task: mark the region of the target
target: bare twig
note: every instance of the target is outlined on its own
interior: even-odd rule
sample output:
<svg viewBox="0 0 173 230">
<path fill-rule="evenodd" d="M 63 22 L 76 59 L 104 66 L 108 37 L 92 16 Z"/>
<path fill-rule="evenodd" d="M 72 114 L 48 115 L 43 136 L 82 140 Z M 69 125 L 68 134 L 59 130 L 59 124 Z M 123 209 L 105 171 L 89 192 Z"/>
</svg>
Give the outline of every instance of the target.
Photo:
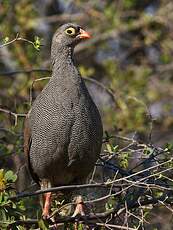
<svg viewBox="0 0 173 230">
<path fill-rule="evenodd" d="M 35 46 L 34 42 L 31 41 L 25 38 L 19 37 L 19 33 L 17 33 L 15 38 L 10 41 L 5 43 L 1 45 L 0 44 L 0 48 L 2 48 L 11 44 L 17 41 L 22 41 L 32 44 L 35 48 Z"/>
<path fill-rule="evenodd" d="M 11 115 L 9 116 L 14 116 L 15 120 L 15 126 L 16 126 L 18 121 L 18 117 L 26 117 L 26 114 L 18 113 L 20 114 L 12 112 L 9 110 L 0 108 L 0 112 L 1 112 Z"/>
<path fill-rule="evenodd" d="M 12 71 L 6 72 L 0 72 L 0 76 L 11 76 L 19 74 L 24 74 L 22 73 L 29 74 L 35 72 L 44 72 L 51 73 L 51 70 L 46 68 L 36 68 L 38 69 L 33 69 L 19 70 Z"/>
<path fill-rule="evenodd" d="M 11 199 L 17 199 L 27 197 L 38 195 L 49 192 L 54 192 L 66 190 L 79 189 L 86 188 L 101 187 L 105 187 L 106 189 L 106 185 L 103 183 L 99 183 L 97 184 L 92 184 L 76 185 L 71 185 L 63 186 L 55 187 L 47 189 L 41 190 L 36 190 L 38 191 L 27 193 L 29 192 L 22 193 L 12 197 L 9 198 Z M 119 187 L 118 185 L 117 187 Z"/>
<path fill-rule="evenodd" d="M 0 72 L 0 76 L 11 76 L 19 74 L 23 74 L 24 73 L 29 74 L 35 72 L 45 72 L 49 73 L 53 72 L 49 69 L 45 68 L 38 68 L 36 69 L 20 70 L 13 71 L 7 72 Z M 116 103 L 116 101 L 114 93 L 107 87 L 100 82 L 99 82 L 96 80 L 92 78 L 83 77 L 84 80 L 92 83 L 97 85 L 103 89 L 111 96 L 112 100 Z M 35 83 L 36 82 L 41 81 L 46 79 L 50 79 L 50 77 L 42 77 L 44 78 L 40 78 L 33 81 L 30 91 L 30 104 L 32 101 L 32 93 L 33 87 Z"/>
<path fill-rule="evenodd" d="M 45 193 L 49 192 L 53 192 L 67 190 L 87 188 L 98 187 L 105 187 L 110 186 L 114 183 L 114 187 L 120 187 L 124 186 L 122 184 L 118 184 L 118 182 L 125 181 L 130 182 L 130 185 L 126 187 L 120 191 L 112 194 L 109 194 L 103 197 L 89 201 L 88 201 L 84 203 L 89 203 L 101 201 L 113 196 L 115 196 L 127 190 L 131 187 L 136 185 L 140 185 L 140 182 L 144 181 L 152 177 L 159 175 L 164 172 L 169 171 L 173 169 L 173 167 L 169 168 L 166 169 L 161 171 L 142 178 L 136 181 L 129 181 L 128 179 L 132 177 L 141 173 L 142 172 L 150 170 L 168 163 L 172 161 L 172 159 L 167 161 L 156 165 L 149 168 L 145 169 L 140 172 L 135 173 L 126 177 L 114 180 L 114 181 L 103 183 L 93 184 L 75 185 L 62 186 L 46 189 L 42 190 L 38 190 L 34 192 L 28 193 L 22 193 L 15 196 L 8 198 L 11 199 L 17 199 L 21 198 L 28 197 Z M 142 184 L 145 185 L 148 187 L 151 186 L 148 184 Z M 165 188 L 163 187 L 164 190 L 168 189 L 170 188 Z M 161 188 L 161 186 L 158 187 Z"/>
<path fill-rule="evenodd" d="M 95 224 L 99 226 L 105 227 L 108 228 L 106 227 L 110 227 L 114 229 L 130 230 L 137 230 L 137 228 L 133 228 L 126 226 L 128 227 L 117 225 L 111 224 L 97 223 Z"/>
<path fill-rule="evenodd" d="M 82 216 L 78 219 L 81 221 L 86 221 L 86 219 L 89 220 L 94 220 L 99 218 L 103 218 L 103 219 L 110 215 L 112 212 L 112 210 L 108 210 L 110 211 L 107 211 L 103 213 L 92 214 L 82 217 Z M 12 224 L 12 225 L 14 224 L 18 225 L 23 224 L 30 225 L 34 224 L 38 225 L 38 220 L 36 219 L 32 219 L 28 220 L 19 220 Z M 53 223 L 62 223 L 73 222 L 77 219 L 74 217 L 68 216 L 70 217 L 60 217 Z M 50 223 L 52 223 L 52 221 L 50 220 L 47 221 Z"/>
<path fill-rule="evenodd" d="M 30 106 L 32 104 L 33 98 L 33 89 L 35 82 L 42 81 L 43 80 L 47 80 L 51 78 L 52 77 L 41 77 L 43 78 L 36 79 L 33 81 L 30 89 L 30 97 L 29 95 L 30 101 Z"/>
</svg>

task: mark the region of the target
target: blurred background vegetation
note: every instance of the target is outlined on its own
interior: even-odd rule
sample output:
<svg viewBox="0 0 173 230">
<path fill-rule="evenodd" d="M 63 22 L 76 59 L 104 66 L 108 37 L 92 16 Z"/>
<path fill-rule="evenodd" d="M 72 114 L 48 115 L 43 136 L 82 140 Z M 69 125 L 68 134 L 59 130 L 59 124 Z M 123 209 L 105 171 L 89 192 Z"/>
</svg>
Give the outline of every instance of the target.
<svg viewBox="0 0 173 230">
<path fill-rule="evenodd" d="M 28 112 L 31 102 L 31 87 L 35 79 L 50 76 L 50 50 L 51 38 L 57 27 L 67 22 L 76 22 L 91 33 L 92 38 L 78 46 L 75 51 L 75 56 L 82 76 L 86 78 L 86 82 L 90 92 L 93 96 L 101 112 L 105 130 L 114 135 L 118 135 L 132 137 L 139 141 L 151 142 L 158 146 L 162 146 L 169 142 L 173 144 L 173 63 L 172 59 L 173 51 L 173 0 L 92 0 L 88 1 L 78 0 L 12 0 L 1 0 L 0 5 L 0 46 L 14 39 L 17 35 L 33 42 L 33 44 L 23 41 L 17 41 L 7 46 L 0 47 L 0 108 L 22 115 L 18 117 L 17 124 L 12 114 L 1 111 L 0 116 L 0 168 L 11 168 L 15 170 L 23 160 L 17 156 L 23 152 L 23 139 L 22 134 L 24 114 Z M 43 88 L 47 81 L 36 81 L 32 89 L 33 100 Z"/>
</svg>

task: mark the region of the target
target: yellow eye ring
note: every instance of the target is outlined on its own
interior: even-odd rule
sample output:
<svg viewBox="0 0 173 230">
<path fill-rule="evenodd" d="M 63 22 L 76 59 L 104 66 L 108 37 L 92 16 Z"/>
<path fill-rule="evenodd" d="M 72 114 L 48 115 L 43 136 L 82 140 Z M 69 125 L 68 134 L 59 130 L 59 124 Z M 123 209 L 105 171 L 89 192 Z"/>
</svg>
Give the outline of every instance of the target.
<svg viewBox="0 0 173 230">
<path fill-rule="evenodd" d="M 76 33 L 75 29 L 72 27 L 70 27 L 66 29 L 65 32 L 67 35 L 74 36 Z"/>
</svg>

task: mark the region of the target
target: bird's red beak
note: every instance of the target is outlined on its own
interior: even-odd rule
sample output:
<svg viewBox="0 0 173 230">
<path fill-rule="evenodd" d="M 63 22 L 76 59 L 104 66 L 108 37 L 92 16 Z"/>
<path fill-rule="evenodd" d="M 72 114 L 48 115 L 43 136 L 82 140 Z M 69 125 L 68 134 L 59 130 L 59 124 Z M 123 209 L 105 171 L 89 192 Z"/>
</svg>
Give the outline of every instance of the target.
<svg viewBox="0 0 173 230">
<path fill-rule="evenodd" d="M 80 34 L 77 36 L 82 39 L 87 39 L 91 38 L 91 35 L 89 33 L 82 29 L 80 29 Z"/>
</svg>

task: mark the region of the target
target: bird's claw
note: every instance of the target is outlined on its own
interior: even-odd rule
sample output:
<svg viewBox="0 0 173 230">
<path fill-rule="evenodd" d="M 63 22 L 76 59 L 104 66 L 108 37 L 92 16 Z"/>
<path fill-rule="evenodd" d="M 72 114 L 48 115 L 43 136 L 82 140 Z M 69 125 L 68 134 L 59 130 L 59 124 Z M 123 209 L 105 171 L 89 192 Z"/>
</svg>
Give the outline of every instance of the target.
<svg viewBox="0 0 173 230">
<path fill-rule="evenodd" d="M 72 216 L 73 217 L 75 217 L 79 215 L 81 216 L 85 216 L 85 212 L 84 209 L 85 209 L 83 200 L 82 196 L 79 196 L 77 197 L 75 203 L 76 201 L 76 207 L 74 212 Z"/>
<path fill-rule="evenodd" d="M 42 217 L 44 220 L 48 220 L 50 218 L 50 214 L 46 212 L 43 211 L 42 216 Z"/>
</svg>

